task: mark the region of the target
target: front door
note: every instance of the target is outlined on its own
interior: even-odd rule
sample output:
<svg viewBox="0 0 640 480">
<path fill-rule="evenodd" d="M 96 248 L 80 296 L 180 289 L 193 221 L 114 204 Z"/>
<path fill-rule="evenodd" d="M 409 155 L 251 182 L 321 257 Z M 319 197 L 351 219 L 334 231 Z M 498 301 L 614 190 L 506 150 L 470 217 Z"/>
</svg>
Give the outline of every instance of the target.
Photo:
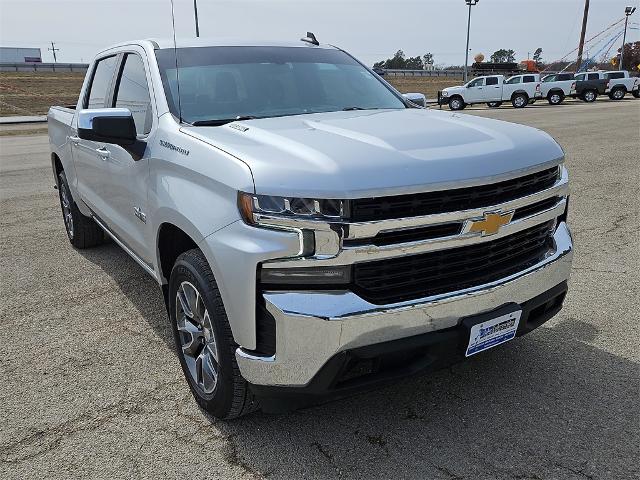
<svg viewBox="0 0 640 480">
<path fill-rule="evenodd" d="M 104 220 L 115 235 L 145 262 L 151 265 L 154 248 L 147 248 L 147 222 L 148 204 L 147 197 L 149 173 L 149 161 L 144 155 L 140 158 L 135 157 L 121 146 L 110 144 L 105 147 L 109 152 L 105 164 L 107 172 L 105 179 L 104 203 L 106 211 Z M 112 107 L 128 109 L 132 112 L 139 140 L 145 140 L 151 132 L 154 121 L 154 115 L 144 61 L 141 53 L 132 52 L 124 54 L 115 83 Z"/>
<path fill-rule="evenodd" d="M 467 91 L 464 99 L 466 103 L 477 103 L 485 101 L 484 97 L 485 77 L 480 77 L 470 82 L 467 87 Z"/>
</svg>

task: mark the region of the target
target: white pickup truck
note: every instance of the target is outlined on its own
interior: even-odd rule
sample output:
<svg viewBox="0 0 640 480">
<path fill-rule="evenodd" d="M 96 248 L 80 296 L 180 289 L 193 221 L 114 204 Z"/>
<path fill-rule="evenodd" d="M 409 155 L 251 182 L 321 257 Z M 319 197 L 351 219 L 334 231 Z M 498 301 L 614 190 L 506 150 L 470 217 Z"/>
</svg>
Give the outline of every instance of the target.
<svg viewBox="0 0 640 480">
<path fill-rule="evenodd" d="M 413 373 L 432 371 L 531 332 L 562 309 L 574 249 L 567 223 L 569 186 L 562 148 L 549 135 L 537 129 L 496 120 L 418 108 L 341 48 L 318 44 L 311 34 L 301 42 L 282 43 L 187 41 L 152 40 L 130 41 L 101 51 L 90 66 L 75 108 L 52 107 L 48 113 L 52 168 L 68 240 L 77 249 L 97 247 L 109 236 L 162 287 L 178 359 L 197 404 L 218 418 L 234 418 L 260 407 L 268 411 L 281 411 L 370 388 Z"/>
<path fill-rule="evenodd" d="M 549 104 L 554 105 L 558 105 L 563 102 L 565 98 L 572 95 L 575 84 L 574 73 L 557 73 L 555 74 L 551 74 L 544 77 L 541 84 L 542 96 L 548 100 Z"/>
<path fill-rule="evenodd" d="M 609 81 L 604 92 L 613 100 L 620 100 L 624 98 L 627 93 L 631 93 L 636 98 L 640 98 L 640 77 L 630 77 L 629 72 L 627 71 L 608 71 L 604 73 L 604 78 Z"/>
<path fill-rule="evenodd" d="M 531 102 L 543 97 L 538 74 L 517 75 L 506 80 L 503 75 L 494 75 L 478 77 L 461 86 L 445 88 L 441 93 L 439 100 L 440 105 L 447 104 L 451 110 L 462 110 L 468 105 L 485 103 L 490 107 L 498 107 L 505 101 L 510 101 L 515 108 L 523 108 Z"/>
</svg>

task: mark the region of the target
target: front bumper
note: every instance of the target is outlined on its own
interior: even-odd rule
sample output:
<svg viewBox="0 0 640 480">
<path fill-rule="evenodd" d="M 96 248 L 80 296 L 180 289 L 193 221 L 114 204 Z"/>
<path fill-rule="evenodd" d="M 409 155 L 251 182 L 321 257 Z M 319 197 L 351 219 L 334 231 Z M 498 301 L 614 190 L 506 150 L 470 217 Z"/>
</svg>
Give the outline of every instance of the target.
<svg viewBox="0 0 640 480">
<path fill-rule="evenodd" d="M 238 347 L 236 357 L 242 375 L 249 383 L 259 386 L 303 387 L 309 384 L 327 362 L 340 352 L 457 327 L 464 317 L 491 311 L 510 302 L 522 305 L 552 288 L 567 281 L 569 277 L 573 251 L 572 239 L 567 225 L 562 221 L 554 232 L 554 252 L 541 262 L 523 271 L 492 283 L 451 293 L 384 306 L 371 304 L 350 291 L 267 292 L 263 294 L 267 310 L 276 321 L 276 354 L 269 357 L 257 356 Z"/>
</svg>

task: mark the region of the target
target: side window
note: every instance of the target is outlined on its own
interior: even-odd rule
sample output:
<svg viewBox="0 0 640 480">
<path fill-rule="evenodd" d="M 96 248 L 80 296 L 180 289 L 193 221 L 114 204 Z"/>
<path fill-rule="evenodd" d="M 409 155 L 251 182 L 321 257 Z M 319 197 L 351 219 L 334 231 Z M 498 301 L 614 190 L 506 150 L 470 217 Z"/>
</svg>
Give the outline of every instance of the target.
<svg viewBox="0 0 640 480">
<path fill-rule="evenodd" d="M 506 83 L 509 84 L 517 84 L 521 83 L 522 79 L 522 77 L 518 76 L 517 77 L 513 77 L 509 79 Z"/>
<path fill-rule="evenodd" d="M 497 85 L 498 83 L 498 78 L 496 77 L 488 77 L 486 80 L 486 85 Z"/>
<path fill-rule="evenodd" d="M 548 75 L 550 76 L 546 76 L 543 80 L 543 82 L 552 82 L 556 81 L 557 77 L 559 79 L 556 75 Z"/>
<path fill-rule="evenodd" d="M 535 82 L 535 78 L 536 77 L 529 75 L 523 77 L 523 83 L 531 83 Z"/>
<path fill-rule="evenodd" d="M 126 108 L 130 110 L 133 116 L 137 132 L 140 134 L 146 134 L 150 132 L 152 124 L 152 113 L 150 95 L 143 62 L 141 57 L 136 54 L 127 54 L 124 60 L 124 65 L 121 70 L 116 89 L 114 107 L 121 108 Z"/>
<path fill-rule="evenodd" d="M 588 80 L 597 80 L 599 79 L 599 75 L 596 73 L 590 73 L 592 74 L 588 74 Z"/>
<path fill-rule="evenodd" d="M 484 84 L 484 78 L 480 78 L 476 79 L 469 84 L 470 87 L 476 87 L 483 86 Z"/>
<path fill-rule="evenodd" d="M 88 96 L 85 101 L 84 108 L 104 108 L 110 85 L 116 65 L 116 56 L 112 56 L 99 60 L 94 71 Z"/>
<path fill-rule="evenodd" d="M 620 72 L 614 72 L 616 73 L 612 73 L 605 75 L 610 79 L 615 79 L 624 78 L 624 73 Z"/>
<path fill-rule="evenodd" d="M 557 78 L 558 81 L 564 81 L 573 80 L 574 78 L 575 77 L 571 74 L 559 74 Z"/>
<path fill-rule="evenodd" d="M 584 80 L 585 74 L 580 74 L 575 76 L 575 80 L 580 81 Z"/>
</svg>

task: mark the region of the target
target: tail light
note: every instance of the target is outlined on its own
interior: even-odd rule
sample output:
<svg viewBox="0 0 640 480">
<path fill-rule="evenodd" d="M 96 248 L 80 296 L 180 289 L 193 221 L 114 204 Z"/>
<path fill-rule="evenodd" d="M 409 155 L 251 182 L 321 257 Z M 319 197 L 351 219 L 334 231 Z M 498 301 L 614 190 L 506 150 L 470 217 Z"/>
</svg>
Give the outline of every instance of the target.
<svg viewBox="0 0 640 480">
<path fill-rule="evenodd" d="M 576 86 L 576 82 L 573 82 L 571 86 L 571 90 L 575 90 Z"/>
<path fill-rule="evenodd" d="M 541 90 L 541 86 L 542 85 L 538 84 L 536 86 L 536 91 L 540 92 L 539 91 Z"/>
<path fill-rule="evenodd" d="M 610 80 L 607 80 L 606 83 L 605 87 L 608 88 L 609 88 L 610 82 Z"/>
</svg>

